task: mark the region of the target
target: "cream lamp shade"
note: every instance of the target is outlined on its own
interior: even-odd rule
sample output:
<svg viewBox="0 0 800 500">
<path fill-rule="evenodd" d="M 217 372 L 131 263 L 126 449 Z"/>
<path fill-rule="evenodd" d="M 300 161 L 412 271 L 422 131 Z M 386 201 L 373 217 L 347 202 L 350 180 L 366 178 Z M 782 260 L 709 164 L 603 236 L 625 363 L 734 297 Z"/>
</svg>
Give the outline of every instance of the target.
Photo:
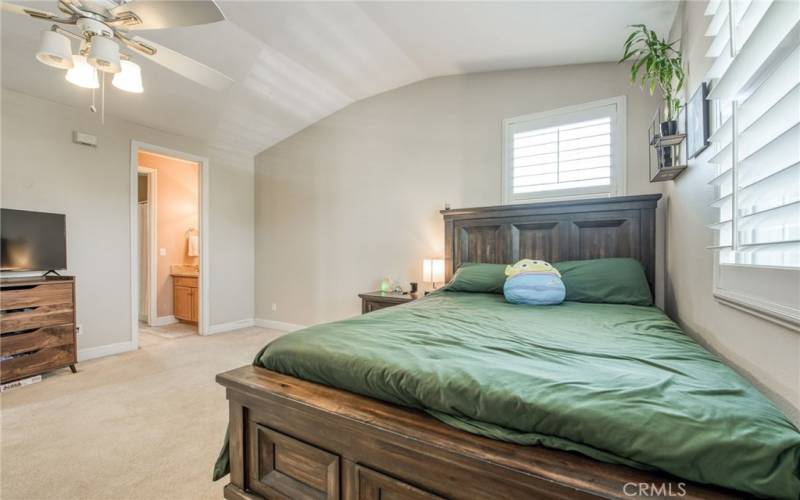
<svg viewBox="0 0 800 500">
<path fill-rule="evenodd" d="M 119 48 L 116 42 L 104 36 L 96 35 L 91 38 L 91 48 L 87 59 L 89 64 L 101 71 L 108 73 L 117 73 L 121 70 Z"/>
<path fill-rule="evenodd" d="M 131 61 L 123 60 L 121 62 L 121 70 L 119 73 L 115 74 L 112 80 L 112 85 L 121 90 L 133 93 L 142 93 L 143 89 L 141 73 L 141 69 L 139 65 Z"/>
<path fill-rule="evenodd" d="M 76 85 L 84 88 L 95 89 L 99 88 L 99 82 L 97 72 L 97 70 L 89 64 L 84 56 L 80 55 L 72 55 L 73 67 L 66 72 L 66 80 Z"/>
<path fill-rule="evenodd" d="M 66 36 L 51 30 L 42 31 L 40 48 L 36 55 L 37 60 L 49 66 L 61 69 L 69 69 L 73 67 L 73 63 L 70 40 Z"/>
<path fill-rule="evenodd" d="M 434 287 L 436 283 L 442 283 L 445 279 L 445 274 L 444 259 L 423 259 L 423 275 L 422 282 L 433 283 Z"/>
</svg>

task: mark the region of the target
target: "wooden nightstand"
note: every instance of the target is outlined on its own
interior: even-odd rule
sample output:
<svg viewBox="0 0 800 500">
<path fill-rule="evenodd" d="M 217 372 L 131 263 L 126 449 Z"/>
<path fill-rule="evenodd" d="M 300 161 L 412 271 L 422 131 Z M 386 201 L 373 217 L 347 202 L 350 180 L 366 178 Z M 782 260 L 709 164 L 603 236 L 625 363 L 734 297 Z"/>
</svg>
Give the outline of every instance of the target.
<svg viewBox="0 0 800 500">
<path fill-rule="evenodd" d="M 380 309 L 406 303 L 414 300 L 422 296 L 421 292 L 413 293 L 400 293 L 375 291 L 373 292 L 358 294 L 362 301 L 362 314 L 364 314 Z"/>
</svg>

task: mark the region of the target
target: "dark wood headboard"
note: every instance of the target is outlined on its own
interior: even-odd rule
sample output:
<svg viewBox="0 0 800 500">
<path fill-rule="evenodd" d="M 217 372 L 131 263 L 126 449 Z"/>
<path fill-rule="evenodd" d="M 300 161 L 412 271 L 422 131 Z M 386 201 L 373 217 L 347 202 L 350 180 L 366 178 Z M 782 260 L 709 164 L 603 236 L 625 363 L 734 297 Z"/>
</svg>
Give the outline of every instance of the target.
<svg viewBox="0 0 800 500">
<path fill-rule="evenodd" d="M 441 211 L 445 224 L 445 269 L 448 282 L 461 263 L 470 262 L 508 264 L 527 257 L 552 262 L 614 257 L 630 257 L 639 260 L 644 266 L 647 278 L 653 290 L 655 283 L 655 210 L 661 194 L 549 202 L 448 210 Z"/>
</svg>

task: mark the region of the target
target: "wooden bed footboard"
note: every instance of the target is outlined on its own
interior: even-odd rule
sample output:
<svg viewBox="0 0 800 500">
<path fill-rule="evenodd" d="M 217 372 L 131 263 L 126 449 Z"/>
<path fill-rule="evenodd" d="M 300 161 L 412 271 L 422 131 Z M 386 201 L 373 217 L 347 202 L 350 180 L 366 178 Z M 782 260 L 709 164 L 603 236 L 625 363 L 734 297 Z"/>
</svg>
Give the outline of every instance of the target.
<svg viewBox="0 0 800 500">
<path fill-rule="evenodd" d="M 689 498 L 742 498 L 740 494 L 684 481 L 668 475 L 599 462 L 581 455 L 535 446 L 525 446 L 488 439 L 452 428 L 423 413 L 252 366 L 247 366 L 217 375 L 217 382 L 226 387 L 230 408 L 230 483 L 224 488 L 227 499 L 342 499 L 346 500 L 501 499 L 674 497 Z"/>
</svg>

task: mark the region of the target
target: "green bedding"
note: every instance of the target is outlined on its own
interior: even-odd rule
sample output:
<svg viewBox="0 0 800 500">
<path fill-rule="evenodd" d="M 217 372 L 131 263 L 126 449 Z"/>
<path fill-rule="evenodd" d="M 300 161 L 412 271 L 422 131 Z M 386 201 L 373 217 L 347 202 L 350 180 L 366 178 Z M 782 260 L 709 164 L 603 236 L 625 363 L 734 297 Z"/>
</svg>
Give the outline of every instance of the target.
<svg viewBox="0 0 800 500">
<path fill-rule="evenodd" d="M 790 498 L 800 497 L 800 431 L 757 390 L 683 332 L 656 307 L 568 302 L 555 306 L 528 306 L 507 304 L 502 295 L 441 291 L 421 300 L 342 321 L 315 326 L 285 336 L 264 347 L 254 362 L 268 369 L 405 406 L 423 409 L 443 422 L 466 431 L 516 443 L 533 444 L 574 451 L 599 460 L 646 469 L 659 469 L 694 481 L 715 484 L 766 496 Z"/>
</svg>

